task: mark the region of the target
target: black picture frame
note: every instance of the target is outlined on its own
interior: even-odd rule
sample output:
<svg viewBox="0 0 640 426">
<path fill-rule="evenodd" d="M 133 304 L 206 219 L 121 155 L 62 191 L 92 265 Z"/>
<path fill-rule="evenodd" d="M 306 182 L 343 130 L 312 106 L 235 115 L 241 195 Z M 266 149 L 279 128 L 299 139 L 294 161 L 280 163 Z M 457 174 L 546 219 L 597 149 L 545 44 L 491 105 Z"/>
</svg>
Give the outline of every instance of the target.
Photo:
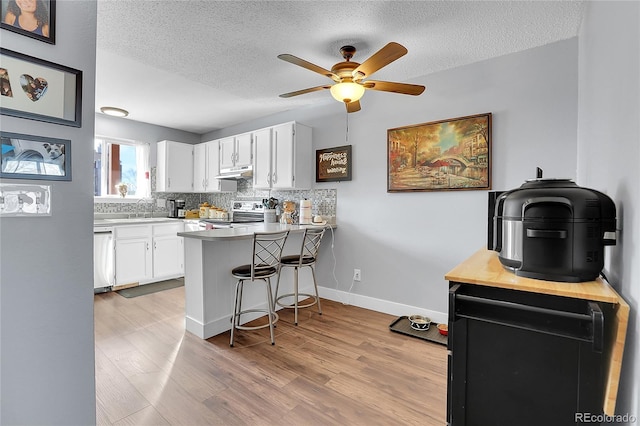
<svg viewBox="0 0 640 426">
<path fill-rule="evenodd" d="M 352 179 L 352 144 L 343 146 L 319 150 L 316 150 L 316 182 L 349 181 Z"/>
<path fill-rule="evenodd" d="M 2 84 L 0 96 L 0 114 L 22 118 L 76 127 L 81 127 L 82 95 L 82 71 L 6 49 L 0 47 L 0 84 Z"/>
<path fill-rule="evenodd" d="M 71 158 L 71 141 L 62 139 L 22 134 L 0 131 L 0 138 L 2 150 L 0 164 L 0 178 L 17 179 L 29 179 L 59 181 L 72 181 Z"/>
<path fill-rule="evenodd" d="M 56 0 L 37 0 L 38 7 L 39 6 L 45 7 L 43 12 L 48 20 L 48 35 L 40 34 L 37 32 L 38 28 L 43 29 L 39 26 L 36 30 L 31 31 L 23 29 L 19 25 L 11 24 L 5 22 L 7 15 L 9 4 L 16 0 L 0 0 L 1 16 L 0 28 L 42 41 L 51 44 L 55 44 L 56 14 Z"/>
</svg>

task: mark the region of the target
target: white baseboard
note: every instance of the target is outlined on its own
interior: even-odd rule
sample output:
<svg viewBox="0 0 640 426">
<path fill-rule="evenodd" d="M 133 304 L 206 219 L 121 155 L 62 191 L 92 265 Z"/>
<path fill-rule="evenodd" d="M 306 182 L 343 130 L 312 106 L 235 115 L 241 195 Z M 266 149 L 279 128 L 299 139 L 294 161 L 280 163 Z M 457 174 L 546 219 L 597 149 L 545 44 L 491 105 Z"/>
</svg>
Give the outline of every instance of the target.
<svg viewBox="0 0 640 426">
<path fill-rule="evenodd" d="M 448 323 L 448 317 L 447 313 L 429 310 L 422 308 L 398 303 L 361 295 L 346 292 L 325 287 L 319 287 L 320 296 L 327 299 L 391 315 L 404 316 L 408 316 L 414 314 L 418 314 L 429 317 L 433 321 L 437 323 Z"/>
</svg>

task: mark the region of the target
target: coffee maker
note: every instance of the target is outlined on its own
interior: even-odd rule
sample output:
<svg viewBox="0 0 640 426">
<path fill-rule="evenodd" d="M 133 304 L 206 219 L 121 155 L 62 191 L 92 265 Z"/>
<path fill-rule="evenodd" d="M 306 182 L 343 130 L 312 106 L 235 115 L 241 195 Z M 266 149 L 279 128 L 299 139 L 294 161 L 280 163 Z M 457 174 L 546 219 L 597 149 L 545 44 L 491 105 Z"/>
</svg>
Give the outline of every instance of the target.
<svg viewBox="0 0 640 426">
<path fill-rule="evenodd" d="M 172 218 L 176 218 L 178 217 L 178 213 L 177 200 L 173 199 L 167 199 L 166 202 L 166 206 L 168 210 L 168 217 Z"/>
</svg>

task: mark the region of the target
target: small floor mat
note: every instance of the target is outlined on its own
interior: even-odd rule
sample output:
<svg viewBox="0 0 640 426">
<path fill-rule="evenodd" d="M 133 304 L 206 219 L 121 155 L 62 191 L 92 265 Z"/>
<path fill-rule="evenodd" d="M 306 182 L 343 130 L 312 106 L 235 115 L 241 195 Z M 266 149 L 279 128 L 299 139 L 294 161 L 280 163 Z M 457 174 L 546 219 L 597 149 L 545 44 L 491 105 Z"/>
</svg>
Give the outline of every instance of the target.
<svg viewBox="0 0 640 426">
<path fill-rule="evenodd" d="M 390 323 L 389 330 L 396 332 L 426 340 L 445 345 L 448 343 L 448 337 L 440 334 L 437 328 L 437 323 L 431 322 L 429 329 L 424 331 L 411 329 L 411 324 L 407 316 L 402 316 Z"/>
<path fill-rule="evenodd" d="M 120 290 L 116 290 L 118 294 L 126 298 L 132 298 L 179 287 L 184 285 L 184 279 L 173 279 L 159 282 L 132 287 Z"/>
</svg>

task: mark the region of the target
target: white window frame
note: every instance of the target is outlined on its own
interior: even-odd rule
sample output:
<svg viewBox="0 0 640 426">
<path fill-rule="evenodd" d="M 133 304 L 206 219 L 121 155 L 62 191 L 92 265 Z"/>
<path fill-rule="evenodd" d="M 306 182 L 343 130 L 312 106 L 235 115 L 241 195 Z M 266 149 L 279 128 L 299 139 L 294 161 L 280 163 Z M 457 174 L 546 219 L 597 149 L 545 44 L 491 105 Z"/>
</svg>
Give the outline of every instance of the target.
<svg viewBox="0 0 640 426">
<path fill-rule="evenodd" d="M 142 173 L 146 172 L 150 172 L 149 167 L 149 162 L 150 144 L 143 142 L 98 135 L 96 135 L 94 141 L 94 153 L 97 140 L 102 144 L 101 179 L 101 195 L 108 192 L 106 187 L 107 183 L 105 168 L 110 161 L 108 157 L 109 150 L 106 149 L 108 143 L 113 143 L 121 145 L 146 147 L 146 157 Z M 151 199 L 150 176 L 145 182 L 143 194 L 134 196 L 128 196 L 124 198 L 116 194 L 94 196 L 94 203 L 102 203 L 106 202 L 113 203 L 134 203 L 142 199 Z M 138 166 L 136 172 L 141 173 Z M 137 179 L 140 181 L 140 177 Z"/>
</svg>

